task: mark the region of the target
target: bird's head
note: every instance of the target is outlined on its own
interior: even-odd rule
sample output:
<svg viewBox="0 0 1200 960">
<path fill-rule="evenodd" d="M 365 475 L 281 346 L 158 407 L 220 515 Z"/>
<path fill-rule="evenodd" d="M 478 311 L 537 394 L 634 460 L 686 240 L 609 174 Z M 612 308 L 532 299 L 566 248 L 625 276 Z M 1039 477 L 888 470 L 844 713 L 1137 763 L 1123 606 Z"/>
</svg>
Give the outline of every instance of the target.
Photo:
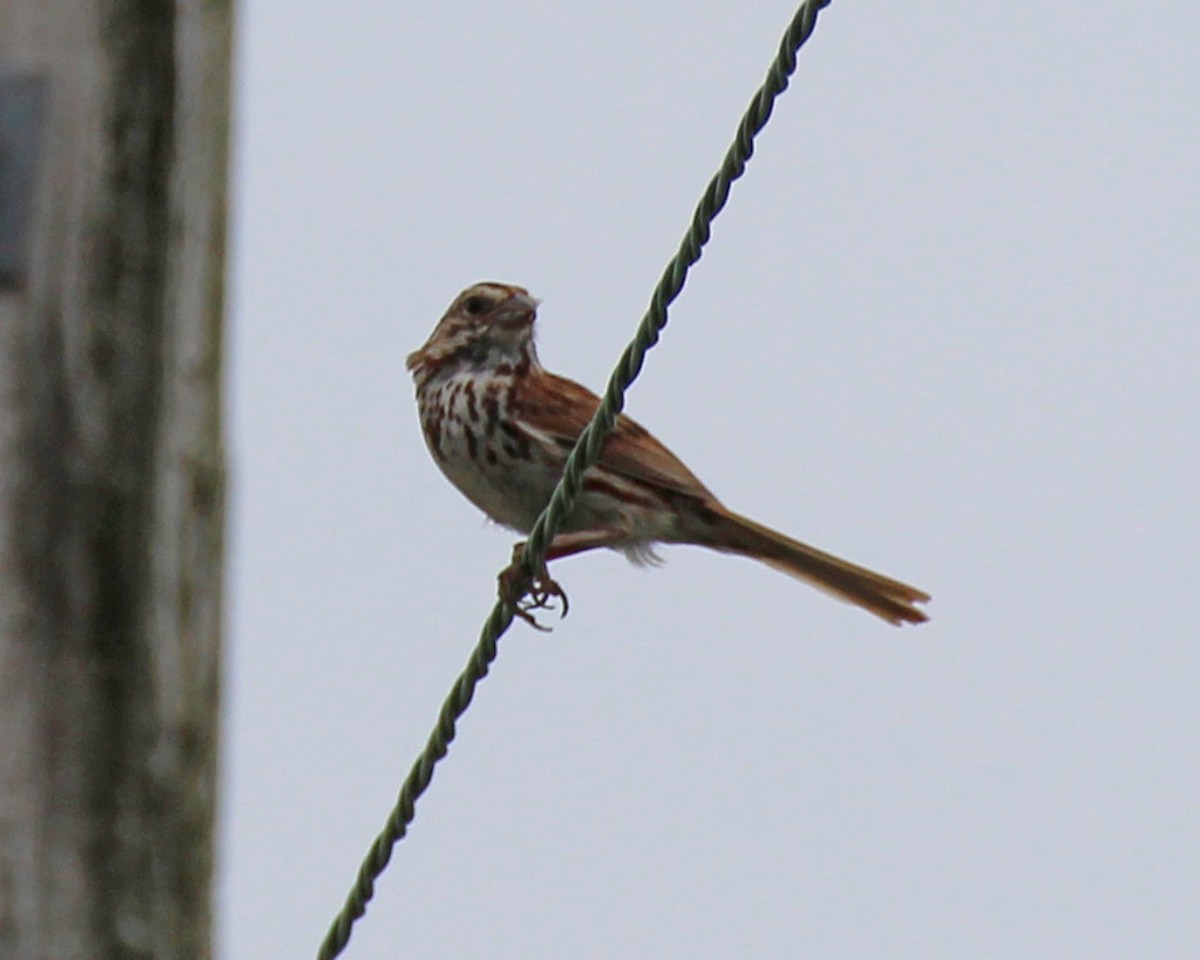
<svg viewBox="0 0 1200 960">
<path fill-rule="evenodd" d="M 406 366 L 417 378 L 424 372 L 442 369 L 448 365 L 478 367 L 508 362 L 513 364 L 534 356 L 533 330 L 538 302 L 523 287 L 493 282 L 475 283 L 460 293 L 447 310 L 424 345 L 408 356 Z"/>
</svg>

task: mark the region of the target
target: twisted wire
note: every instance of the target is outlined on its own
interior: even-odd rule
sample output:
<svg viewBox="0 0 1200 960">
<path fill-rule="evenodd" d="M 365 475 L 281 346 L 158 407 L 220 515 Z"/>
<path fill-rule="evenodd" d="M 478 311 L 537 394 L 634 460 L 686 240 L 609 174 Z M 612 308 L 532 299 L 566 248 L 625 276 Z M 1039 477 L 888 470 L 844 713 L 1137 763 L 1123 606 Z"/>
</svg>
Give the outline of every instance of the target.
<svg viewBox="0 0 1200 960">
<path fill-rule="evenodd" d="M 668 307 L 682 289 L 689 269 L 698 261 L 711 233 L 711 224 L 725 204 L 733 181 L 742 175 L 753 152 L 753 141 L 770 117 L 776 98 L 787 88 L 799 49 L 813 33 L 818 13 L 832 0 L 808 0 L 800 5 L 782 39 L 775 61 L 739 123 L 735 139 L 699 202 L 678 251 L 663 272 L 634 337 L 622 353 L 609 380 L 599 408 L 573 448 L 552 497 L 531 531 L 520 563 L 528 575 L 539 569 L 551 541 L 572 509 L 582 487 L 583 473 L 597 460 L 623 406 L 625 392 L 641 371 L 647 351 L 656 344 L 668 320 Z M 459 720 L 497 655 L 497 642 L 513 621 L 514 610 L 506 603 L 498 600 L 484 625 L 477 645 L 440 710 L 437 724 L 402 785 L 397 801 L 359 869 L 353 887 L 321 945 L 317 960 L 330 960 L 340 954 L 348 942 L 353 924 L 363 916 L 374 891 L 374 882 L 385 869 L 393 851 L 415 816 L 415 803 L 431 782 L 436 764 L 447 754 Z"/>
</svg>

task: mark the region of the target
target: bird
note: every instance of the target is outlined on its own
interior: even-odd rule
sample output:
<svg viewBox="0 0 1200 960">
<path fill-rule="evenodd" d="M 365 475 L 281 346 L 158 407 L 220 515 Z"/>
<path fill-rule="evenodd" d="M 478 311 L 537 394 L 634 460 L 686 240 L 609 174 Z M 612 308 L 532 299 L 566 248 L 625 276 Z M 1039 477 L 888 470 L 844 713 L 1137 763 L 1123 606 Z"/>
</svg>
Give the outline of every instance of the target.
<svg viewBox="0 0 1200 960">
<path fill-rule="evenodd" d="M 525 288 L 507 283 L 480 282 L 466 288 L 454 299 L 425 343 L 407 357 L 406 366 L 413 376 L 422 435 L 433 459 L 447 479 L 493 522 L 527 535 L 550 499 L 571 450 L 598 408 L 600 399 L 586 387 L 546 370 L 538 360 L 534 332 L 539 302 Z M 634 419 L 621 413 L 597 460 L 584 474 L 579 498 L 548 547 L 541 571 L 522 577 L 519 564 L 523 543 L 515 545 L 512 565 L 501 577 L 501 595 L 518 615 L 539 627 L 528 610 L 546 606 L 549 597 L 561 597 L 566 613 L 566 594 L 549 576 L 545 563 L 600 547 L 622 551 L 635 565 L 658 562 L 657 544 L 690 544 L 754 559 L 861 608 L 894 625 L 923 623 L 929 617 L 917 606 L 930 600 L 926 592 L 808 545 L 727 508 L 682 461 Z"/>
</svg>

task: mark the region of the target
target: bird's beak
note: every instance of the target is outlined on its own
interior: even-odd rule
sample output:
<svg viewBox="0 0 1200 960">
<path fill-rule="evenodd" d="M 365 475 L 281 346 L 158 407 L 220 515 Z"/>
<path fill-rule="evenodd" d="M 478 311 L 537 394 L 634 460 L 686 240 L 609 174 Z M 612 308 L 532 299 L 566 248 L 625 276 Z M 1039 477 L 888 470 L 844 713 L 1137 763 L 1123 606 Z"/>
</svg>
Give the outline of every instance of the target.
<svg viewBox="0 0 1200 960">
<path fill-rule="evenodd" d="M 505 326 L 518 327 L 532 325 L 536 317 L 536 309 L 540 301 L 525 292 L 514 292 L 502 306 L 502 316 L 498 318 Z"/>
</svg>

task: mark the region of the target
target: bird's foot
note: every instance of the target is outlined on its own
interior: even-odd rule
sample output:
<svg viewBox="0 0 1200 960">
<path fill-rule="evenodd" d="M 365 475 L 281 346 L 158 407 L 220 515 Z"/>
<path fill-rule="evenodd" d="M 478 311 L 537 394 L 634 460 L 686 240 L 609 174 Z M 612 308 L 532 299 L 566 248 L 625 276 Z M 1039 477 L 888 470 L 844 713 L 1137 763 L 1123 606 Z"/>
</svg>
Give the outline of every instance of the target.
<svg viewBox="0 0 1200 960">
<path fill-rule="evenodd" d="M 556 598 L 562 601 L 560 618 L 565 617 L 569 611 L 569 602 L 567 596 L 559 584 L 549 576 L 546 562 L 542 563 L 537 572 L 531 575 L 521 565 L 525 545 L 523 541 L 514 546 L 511 564 L 498 575 L 498 592 L 501 599 L 508 605 L 515 615 L 540 631 L 549 632 L 551 628 L 542 625 L 534 617 L 532 611 L 543 609 L 552 609 L 551 600 Z"/>
</svg>

